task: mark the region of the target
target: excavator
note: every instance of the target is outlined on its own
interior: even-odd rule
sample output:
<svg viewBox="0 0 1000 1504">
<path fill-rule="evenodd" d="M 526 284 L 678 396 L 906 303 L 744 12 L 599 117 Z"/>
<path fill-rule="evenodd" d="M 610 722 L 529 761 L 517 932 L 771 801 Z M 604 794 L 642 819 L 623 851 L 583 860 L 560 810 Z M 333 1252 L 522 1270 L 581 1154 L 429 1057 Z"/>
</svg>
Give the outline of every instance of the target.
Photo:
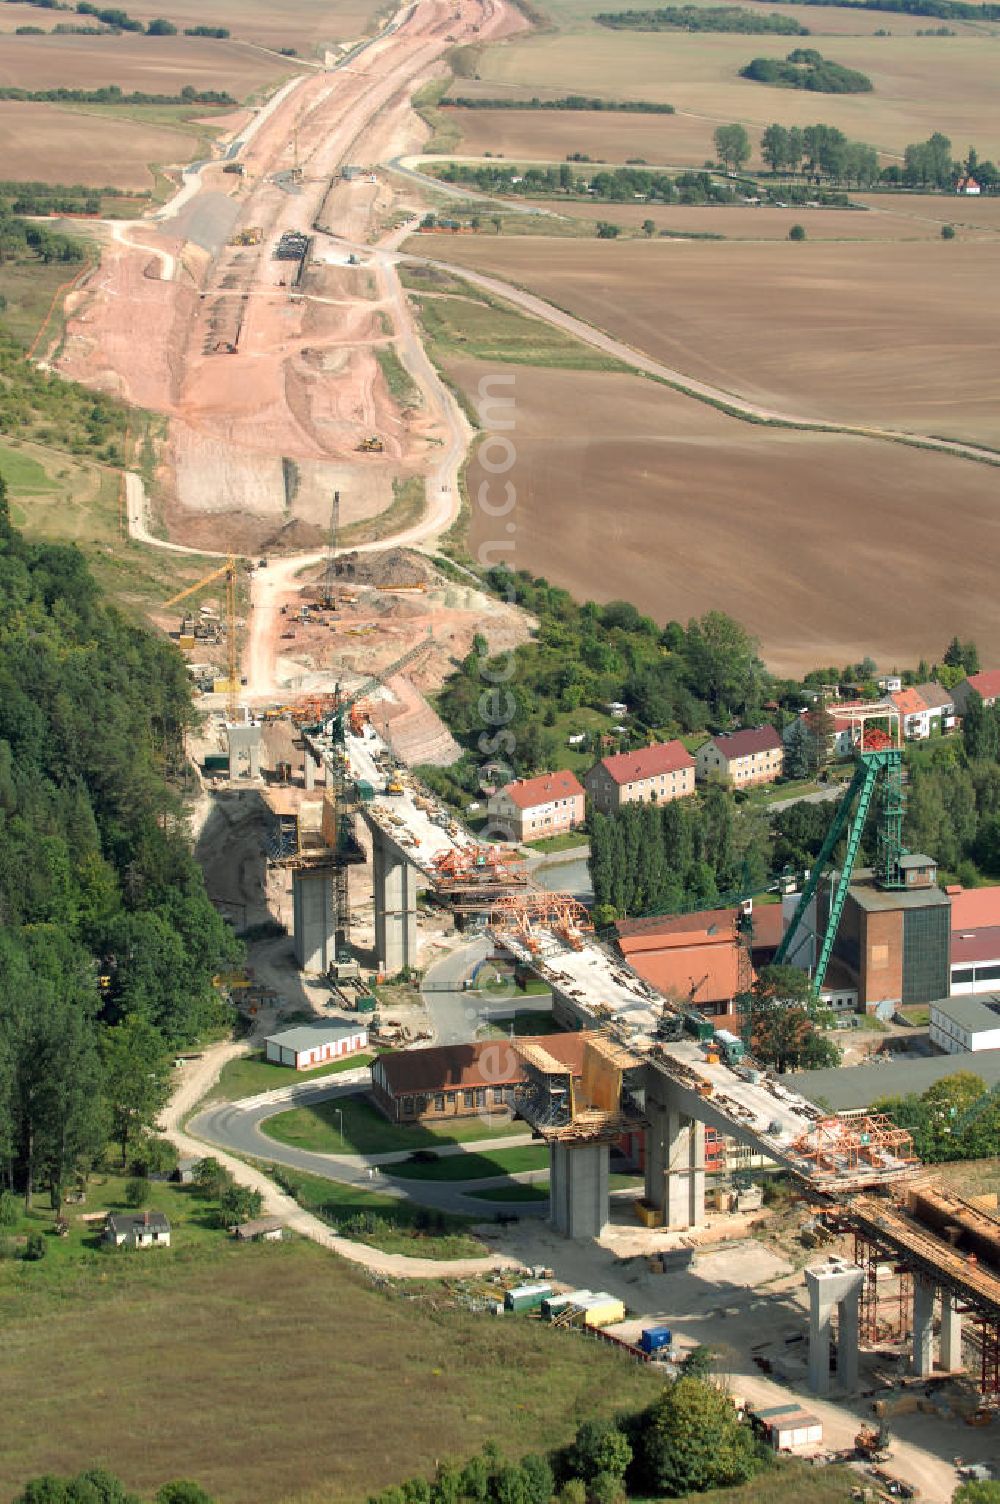
<svg viewBox="0 0 1000 1504">
<path fill-rule="evenodd" d="M 384 452 L 384 445 L 382 440 L 377 436 L 374 435 L 363 438 L 356 447 L 357 452 L 368 453 L 380 453 Z"/>
</svg>

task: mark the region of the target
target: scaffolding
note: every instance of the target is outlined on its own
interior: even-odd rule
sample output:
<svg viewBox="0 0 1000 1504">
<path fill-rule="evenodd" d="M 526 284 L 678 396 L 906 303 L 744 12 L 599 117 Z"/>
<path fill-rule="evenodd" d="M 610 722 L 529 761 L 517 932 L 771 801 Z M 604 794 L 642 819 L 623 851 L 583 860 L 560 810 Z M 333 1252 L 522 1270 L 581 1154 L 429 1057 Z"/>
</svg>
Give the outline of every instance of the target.
<svg viewBox="0 0 1000 1504">
<path fill-rule="evenodd" d="M 845 1118 L 834 1116 L 821 1118 L 789 1145 L 790 1154 L 808 1163 L 819 1173 L 827 1172 L 839 1178 L 859 1170 L 884 1169 L 897 1177 L 902 1167 L 919 1165 L 910 1132 L 900 1128 L 885 1114 Z"/>
<path fill-rule="evenodd" d="M 539 955 L 547 941 L 551 943 L 553 937 L 575 950 L 583 950 L 584 935 L 593 929 L 586 908 L 570 894 L 540 890 L 503 895 L 494 906 L 490 927 L 498 938 L 510 936 L 520 941 L 532 955 Z"/>
</svg>

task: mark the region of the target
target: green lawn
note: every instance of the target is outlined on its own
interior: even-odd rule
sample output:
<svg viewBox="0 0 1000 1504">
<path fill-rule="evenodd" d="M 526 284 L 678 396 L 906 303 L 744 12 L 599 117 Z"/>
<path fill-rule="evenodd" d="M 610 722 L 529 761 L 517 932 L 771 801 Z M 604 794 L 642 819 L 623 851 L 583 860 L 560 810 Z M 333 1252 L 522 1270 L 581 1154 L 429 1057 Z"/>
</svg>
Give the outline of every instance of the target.
<svg viewBox="0 0 1000 1504">
<path fill-rule="evenodd" d="M 267 1062 L 262 1051 L 229 1061 L 224 1067 L 217 1084 L 210 1095 L 212 1099 L 232 1101 L 303 1082 L 307 1080 L 367 1066 L 375 1057 L 370 1054 L 359 1054 L 301 1073 L 286 1067 Z"/>
<path fill-rule="evenodd" d="M 377 361 L 391 396 L 403 407 L 412 407 L 421 405 L 421 397 L 419 389 L 403 365 L 395 348 L 391 346 L 384 346 L 375 351 Z"/>
<path fill-rule="evenodd" d="M 562 851 L 588 844 L 587 833 L 583 831 L 573 831 L 525 843 L 528 849 L 545 853 Z"/>
<path fill-rule="evenodd" d="M 31 493 L 50 492 L 57 489 L 57 483 L 37 458 L 19 451 L 7 445 L 0 445 L 0 472 L 11 492 L 24 492 Z"/>
<path fill-rule="evenodd" d="M 549 1200 L 549 1188 L 534 1184 L 524 1184 L 470 1192 L 466 1193 L 470 1199 L 507 1204 L 512 1203 L 535 1203 Z"/>
<path fill-rule="evenodd" d="M 190 1258 L 196 1252 L 219 1244 L 227 1235 L 215 1222 L 215 1204 L 198 1195 L 192 1187 L 149 1181 L 146 1209 L 165 1213 L 171 1223 L 172 1239 L 170 1248 L 132 1252 L 105 1248 L 102 1242 L 103 1218 L 90 1222 L 83 1219 L 112 1210 L 130 1212 L 125 1200 L 126 1176 L 101 1173 L 92 1177 L 87 1187 L 85 1204 L 64 1206 L 62 1214 L 71 1229 L 65 1238 L 55 1235 L 55 1215 L 43 1197 L 36 1197 L 31 1212 L 22 1212 L 15 1226 L 0 1230 L 0 1246 L 9 1256 L 0 1256 L 0 1313 L 7 1309 L 10 1301 L 20 1291 L 59 1287 L 79 1269 L 108 1270 L 110 1265 L 146 1258 L 173 1262 Z M 28 1263 L 18 1256 L 25 1237 L 34 1231 L 43 1233 L 46 1253 L 40 1261 Z"/>
<path fill-rule="evenodd" d="M 405 1161 L 385 1167 L 384 1173 L 399 1178 L 426 1181 L 460 1182 L 522 1172 L 548 1169 L 549 1149 L 543 1144 L 531 1144 L 484 1153 L 467 1153 L 451 1155 L 428 1162 Z"/>
<path fill-rule="evenodd" d="M 512 1030 L 515 1036 L 532 1036 L 560 1032 L 549 1012 L 521 1012 L 506 1018 L 497 1018 L 477 1028 L 477 1039 L 488 1039 L 492 1038 L 505 1039 L 509 1038 Z"/>
<path fill-rule="evenodd" d="M 504 1136 L 520 1131 L 521 1125 L 513 1125 L 507 1117 L 492 1123 L 478 1116 L 457 1119 L 445 1126 L 433 1128 L 420 1125 L 398 1126 L 385 1119 L 366 1096 L 358 1094 L 328 1102 L 292 1109 L 267 1119 L 261 1126 L 264 1133 L 277 1141 L 314 1152 L 375 1155 L 403 1150 L 440 1147 L 447 1144 Z M 343 1142 L 340 1129 L 340 1112 L 343 1116 Z"/>
<path fill-rule="evenodd" d="M 416 301 L 419 317 L 432 359 L 439 367 L 456 357 L 567 369 L 627 370 L 621 363 L 548 324 L 524 314 L 506 302 L 463 282 L 460 296 L 448 295 Z M 418 240 L 407 242 L 408 247 L 420 254 Z"/>
<path fill-rule="evenodd" d="M 244 1246 L 221 1238 L 193 1249 L 94 1258 L 71 1268 L 56 1285 L 47 1281 L 45 1264 L 2 1269 L 3 1360 L 0 1364 L 0 1413 L 4 1415 L 0 1499 L 14 1498 L 29 1478 L 49 1473 L 65 1476 L 101 1464 L 147 1498 L 168 1478 L 191 1477 L 221 1504 L 272 1504 L 279 1499 L 346 1504 L 416 1474 L 431 1475 L 438 1457 L 467 1457 L 493 1438 L 513 1457 L 568 1442 L 583 1416 L 605 1417 L 648 1404 L 663 1382 L 604 1345 L 534 1322 L 501 1321 L 465 1310 L 445 1286 L 435 1287 L 433 1306 L 405 1299 L 399 1287 L 377 1290 L 363 1272 L 303 1240 Z"/>
<path fill-rule="evenodd" d="M 321 1177 L 275 1165 L 262 1165 L 263 1169 L 292 1195 L 301 1206 L 320 1217 L 340 1234 L 388 1253 L 399 1253 L 434 1259 L 476 1258 L 488 1254 L 486 1246 L 465 1231 L 475 1219 L 454 1214 L 434 1211 L 416 1205 L 405 1199 L 329 1181 Z"/>
</svg>

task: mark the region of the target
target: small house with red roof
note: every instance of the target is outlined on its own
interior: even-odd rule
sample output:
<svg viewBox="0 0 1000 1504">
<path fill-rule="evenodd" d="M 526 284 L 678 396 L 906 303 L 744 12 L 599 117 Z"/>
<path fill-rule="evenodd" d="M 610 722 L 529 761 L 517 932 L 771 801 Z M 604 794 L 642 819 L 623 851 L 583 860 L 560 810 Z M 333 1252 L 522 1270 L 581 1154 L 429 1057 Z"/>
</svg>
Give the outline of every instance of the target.
<svg viewBox="0 0 1000 1504">
<path fill-rule="evenodd" d="M 781 736 L 772 725 L 713 735 L 696 752 L 697 777 L 701 780 L 717 778 L 734 788 L 746 788 L 774 781 L 782 775 L 784 764 L 784 746 Z"/>
<path fill-rule="evenodd" d="M 981 186 L 978 181 L 970 174 L 966 174 L 959 179 L 956 186 L 956 193 L 960 195 L 971 196 L 979 196 L 981 193 Z"/>
<path fill-rule="evenodd" d="M 576 776 L 567 769 L 527 779 L 518 779 L 508 784 L 489 799 L 488 812 L 495 832 L 516 841 L 531 841 L 565 833 L 582 824 L 585 816 L 585 791 Z"/>
<path fill-rule="evenodd" d="M 970 676 L 956 685 L 953 691 L 954 702 L 959 714 L 964 716 L 967 712 L 968 705 L 973 693 L 978 694 L 986 706 L 993 706 L 1000 697 L 1000 670 L 987 670 Z"/>
<path fill-rule="evenodd" d="M 616 812 L 626 804 L 645 802 L 660 803 L 695 794 L 695 760 L 679 739 L 604 757 L 584 777 L 586 792 L 596 811 L 606 814 Z"/>
</svg>

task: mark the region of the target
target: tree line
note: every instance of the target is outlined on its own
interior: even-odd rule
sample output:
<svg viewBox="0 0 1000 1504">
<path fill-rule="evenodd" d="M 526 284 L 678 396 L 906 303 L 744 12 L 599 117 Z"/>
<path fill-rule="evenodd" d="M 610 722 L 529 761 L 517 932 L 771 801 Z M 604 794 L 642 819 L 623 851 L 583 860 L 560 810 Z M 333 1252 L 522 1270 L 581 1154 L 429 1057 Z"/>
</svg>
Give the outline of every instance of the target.
<svg viewBox="0 0 1000 1504">
<path fill-rule="evenodd" d="M 64 1189 L 114 1144 L 124 1164 L 165 1100 L 171 1055 L 225 1017 L 212 976 L 239 957 L 242 949 L 209 902 L 189 838 L 183 807 L 166 779 L 181 759 L 182 735 L 194 718 L 186 669 L 175 647 L 132 625 L 99 600 L 97 586 L 75 547 L 29 544 L 11 525 L 5 487 L 0 481 L 0 1182 L 30 1198 L 42 1186 L 58 1209 Z"/>
<path fill-rule="evenodd" d="M 835 94 L 853 94 L 873 91 L 873 84 L 870 78 L 858 70 L 850 69 L 832 60 L 826 59 L 813 48 L 798 48 L 792 50 L 783 60 L 758 56 L 740 70 L 740 77 L 780 87 Z"/>
<path fill-rule="evenodd" d="M 47 11 L 74 12 L 82 16 L 92 17 L 111 32 L 130 32 L 153 36 L 176 35 L 179 27 L 165 18 L 155 18 L 147 22 L 132 17 L 123 8 L 98 6 L 90 0 L 80 0 L 74 5 L 61 0 L 8 0 L 8 3 L 26 3 Z M 198 25 L 184 29 L 184 35 L 218 38 L 228 38 L 230 34 L 229 28 L 209 25 Z M 65 25 L 58 25 L 53 29 L 57 33 L 79 30 Z M 78 28 L 92 34 L 97 28 Z"/>
<path fill-rule="evenodd" d="M 74 185 L 52 184 L 33 181 L 24 182 L 9 180 L 0 182 L 0 211 L 16 216 L 53 214 L 100 214 L 105 199 L 130 199 L 149 197 L 146 191 L 129 191 L 110 186 L 100 187 L 78 184 Z"/>
<path fill-rule="evenodd" d="M 120 105 L 167 105 L 190 104 L 221 106 L 231 106 L 237 103 L 234 97 L 224 91 L 200 91 L 187 84 L 178 93 L 170 95 L 132 91 L 126 94 L 118 85 L 107 85 L 94 89 L 56 88 L 32 90 L 11 86 L 0 87 L 0 100 L 23 102 L 63 102 Z"/>
<path fill-rule="evenodd" d="M 994 1156 L 1000 1139 L 1000 1096 L 989 1092 L 983 1079 L 972 1071 L 959 1071 L 938 1081 L 922 1093 L 909 1093 L 901 1097 L 886 1097 L 872 1103 L 872 1111 L 888 1114 L 897 1125 L 910 1131 L 916 1153 L 923 1162 L 930 1164 Z"/>
<path fill-rule="evenodd" d="M 776 0 L 776 3 L 799 3 L 818 6 L 834 6 L 839 8 L 932 17 L 948 20 L 962 20 L 976 22 L 1000 20 L 1000 5 L 989 3 L 971 3 L 967 0 Z"/>
<path fill-rule="evenodd" d="M 140 1497 L 127 1489 L 118 1477 L 101 1468 L 87 1470 L 73 1477 L 60 1477 L 49 1474 L 30 1480 L 14 1499 L 11 1504 L 142 1504 Z M 212 1498 L 198 1484 L 188 1480 L 176 1480 L 163 1485 L 154 1496 L 152 1504 L 213 1504 Z"/>
<path fill-rule="evenodd" d="M 484 194 L 527 197 L 552 196 L 585 196 L 600 202 L 619 203 L 632 202 L 638 198 L 658 203 L 731 203 L 737 196 L 732 186 L 717 180 L 710 172 L 689 170 L 674 175 L 636 166 L 600 170 L 590 174 L 580 173 L 568 162 L 556 167 L 528 167 L 520 170 L 515 166 L 448 162 L 433 167 L 434 175 L 445 182 L 472 186 Z"/>
<path fill-rule="evenodd" d="M 580 95 L 569 95 L 560 98 L 544 101 L 535 96 L 529 99 L 446 96 L 439 101 L 439 107 L 445 107 L 476 110 L 537 110 L 615 112 L 651 114 L 675 114 L 675 107 L 667 103 L 636 100 L 615 101 Z"/>
<path fill-rule="evenodd" d="M 789 35 L 809 35 L 809 28 L 793 18 L 775 13 L 752 12 L 737 5 L 699 6 L 687 4 L 648 10 L 629 10 L 611 13 L 599 13 L 594 16 L 595 22 L 609 28 L 646 31 L 681 30 L 693 32 L 766 33 Z"/>
</svg>

